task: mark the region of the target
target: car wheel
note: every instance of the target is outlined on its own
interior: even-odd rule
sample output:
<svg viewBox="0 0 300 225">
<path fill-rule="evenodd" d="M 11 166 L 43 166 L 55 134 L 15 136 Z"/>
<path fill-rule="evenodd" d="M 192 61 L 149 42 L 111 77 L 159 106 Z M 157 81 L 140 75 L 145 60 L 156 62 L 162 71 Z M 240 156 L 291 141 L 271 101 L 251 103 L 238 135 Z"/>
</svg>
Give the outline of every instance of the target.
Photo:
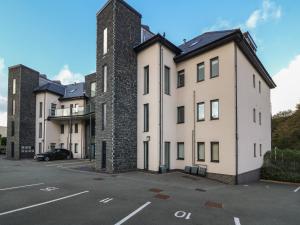
<svg viewBox="0 0 300 225">
<path fill-rule="evenodd" d="M 47 155 L 47 158 L 46 156 L 44 160 L 46 161 L 50 161 L 50 159 Z"/>
</svg>

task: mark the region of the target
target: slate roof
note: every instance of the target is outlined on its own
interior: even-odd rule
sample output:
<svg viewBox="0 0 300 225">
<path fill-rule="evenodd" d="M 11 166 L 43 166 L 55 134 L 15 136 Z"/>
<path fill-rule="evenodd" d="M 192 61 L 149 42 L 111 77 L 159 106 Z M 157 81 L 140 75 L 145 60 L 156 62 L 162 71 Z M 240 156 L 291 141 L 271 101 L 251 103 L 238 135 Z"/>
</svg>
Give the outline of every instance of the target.
<svg viewBox="0 0 300 225">
<path fill-rule="evenodd" d="M 82 81 L 82 83 L 76 83 L 68 85 L 63 85 L 50 81 L 49 82 L 35 89 L 35 93 L 47 91 L 55 94 L 59 95 L 62 100 L 64 99 L 68 99 L 85 97 L 85 85 Z"/>
<path fill-rule="evenodd" d="M 179 46 L 178 46 L 181 50 L 182 51 L 181 54 L 187 54 L 190 52 L 203 47 L 213 42 L 223 38 L 234 33 L 238 31 L 237 29 L 233 29 L 231 30 L 227 30 L 208 32 L 204 33 L 194 38 Z"/>
</svg>

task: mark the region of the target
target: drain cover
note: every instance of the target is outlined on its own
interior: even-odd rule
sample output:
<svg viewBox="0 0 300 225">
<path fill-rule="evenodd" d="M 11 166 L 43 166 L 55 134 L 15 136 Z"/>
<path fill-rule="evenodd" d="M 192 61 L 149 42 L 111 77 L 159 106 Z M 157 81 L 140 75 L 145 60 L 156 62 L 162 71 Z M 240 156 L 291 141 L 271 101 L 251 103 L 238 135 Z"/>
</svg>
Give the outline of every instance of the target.
<svg viewBox="0 0 300 225">
<path fill-rule="evenodd" d="M 151 192 L 159 193 L 163 191 L 163 190 L 156 188 L 152 188 L 148 190 Z"/>
<path fill-rule="evenodd" d="M 170 196 L 162 194 L 158 194 L 153 197 L 160 199 L 165 200 L 170 198 Z"/>
<path fill-rule="evenodd" d="M 214 202 L 210 201 L 207 201 L 205 204 L 206 207 L 211 208 L 223 208 L 223 204 L 221 203 Z"/>
</svg>

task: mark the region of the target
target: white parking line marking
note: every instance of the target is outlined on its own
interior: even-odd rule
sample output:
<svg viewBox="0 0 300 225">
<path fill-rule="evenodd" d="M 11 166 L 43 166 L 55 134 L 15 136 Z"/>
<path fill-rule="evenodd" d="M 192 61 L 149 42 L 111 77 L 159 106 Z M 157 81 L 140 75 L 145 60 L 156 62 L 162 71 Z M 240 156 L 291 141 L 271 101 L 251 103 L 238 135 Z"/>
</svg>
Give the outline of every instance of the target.
<svg viewBox="0 0 300 225">
<path fill-rule="evenodd" d="M 89 192 L 90 191 L 82 191 L 84 192 L 75 193 L 77 194 L 70 195 L 56 199 L 45 202 L 40 203 L 25 207 L 13 210 L 8 211 L 6 212 L 0 213 L 0 217 L 1 216 L 13 213 L 24 210 L 40 206 L 48 204 L 59 201 L 70 198 Z"/>
<path fill-rule="evenodd" d="M 50 192 L 58 189 L 60 188 L 54 187 L 46 187 L 48 188 L 40 189 L 41 191 L 45 191 Z"/>
<path fill-rule="evenodd" d="M 146 203 L 131 213 L 127 216 L 117 223 L 114 225 L 120 225 L 127 221 L 129 219 L 142 210 L 150 204 L 152 203 L 150 202 L 148 202 Z"/>
<path fill-rule="evenodd" d="M 23 188 L 35 186 L 43 185 L 45 183 L 38 183 L 36 184 L 32 184 L 20 186 L 13 187 L 5 188 L 0 189 L 0 191 L 3 191 L 10 190 Z"/>
<path fill-rule="evenodd" d="M 105 204 L 113 200 L 113 198 L 106 198 L 100 201 L 98 201 Z"/>
<path fill-rule="evenodd" d="M 294 190 L 295 193 L 300 190 L 300 186 Z"/>
<path fill-rule="evenodd" d="M 235 225 L 241 225 L 239 218 L 235 217 L 234 218 Z"/>
</svg>

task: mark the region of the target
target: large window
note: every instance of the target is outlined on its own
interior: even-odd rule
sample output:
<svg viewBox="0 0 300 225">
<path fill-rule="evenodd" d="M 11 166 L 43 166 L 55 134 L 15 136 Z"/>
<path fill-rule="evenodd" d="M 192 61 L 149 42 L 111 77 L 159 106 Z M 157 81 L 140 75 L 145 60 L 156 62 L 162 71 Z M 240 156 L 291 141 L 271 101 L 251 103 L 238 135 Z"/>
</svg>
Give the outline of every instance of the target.
<svg viewBox="0 0 300 225">
<path fill-rule="evenodd" d="M 103 54 L 106 54 L 108 50 L 108 42 L 107 44 L 108 40 L 107 35 L 108 37 L 107 32 L 107 28 L 105 28 L 103 32 Z"/>
<path fill-rule="evenodd" d="M 205 69 L 204 62 L 203 62 L 197 65 L 197 82 L 203 81 L 205 78 Z"/>
<path fill-rule="evenodd" d="M 39 138 L 42 138 L 42 133 L 43 135 L 42 128 L 42 123 L 39 123 Z"/>
<path fill-rule="evenodd" d="M 145 95 L 149 93 L 149 66 L 145 66 L 147 67 L 144 67 L 144 93 Z"/>
<path fill-rule="evenodd" d="M 177 145 L 177 160 L 184 160 L 184 143 L 182 142 L 178 142 Z"/>
<path fill-rule="evenodd" d="M 107 117 L 106 112 L 107 114 L 107 108 L 105 103 L 103 104 L 102 105 L 102 130 L 104 130 L 106 128 L 107 124 Z"/>
<path fill-rule="evenodd" d="M 185 83 L 185 71 L 183 70 L 181 71 L 179 71 L 177 77 L 177 88 L 184 87 Z"/>
<path fill-rule="evenodd" d="M 204 121 L 205 119 L 205 106 L 204 102 L 199 102 L 201 103 L 197 103 L 197 121 Z"/>
<path fill-rule="evenodd" d="M 16 104 L 14 98 L 12 101 L 12 115 L 15 115 L 16 109 Z"/>
<path fill-rule="evenodd" d="M 11 136 L 13 137 L 15 133 L 15 125 L 14 121 L 11 121 Z"/>
<path fill-rule="evenodd" d="M 198 161 L 205 161 L 205 143 L 203 142 L 198 142 L 197 145 L 197 157 Z"/>
<path fill-rule="evenodd" d="M 61 124 L 60 126 L 61 130 L 61 134 L 64 134 L 64 124 Z"/>
<path fill-rule="evenodd" d="M 40 102 L 39 105 L 39 117 L 42 118 L 43 112 L 43 102 Z"/>
<path fill-rule="evenodd" d="M 170 95 L 170 68 L 166 66 L 165 65 L 164 74 L 164 93 L 168 95 Z"/>
<path fill-rule="evenodd" d="M 210 76 L 211 78 L 218 77 L 219 75 L 219 58 L 217 57 L 210 60 Z"/>
<path fill-rule="evenodd" d="M 107 75 L 108 71 L 107 66 L 106 64 L 104 67 L 103 65 L 103 92 L 107 92 Z"/>
<path fill-rule="evenodd" d="M 178 124 L 186 122 L 185 121 L 185 111 L 184 106 L 179 106 L 181 107 L 177 107 L 177 122 Z"/>
<path fill-rule="evenodd" d="M 149 104 L 144 104 L 144 132 L 148 132 L 149 130 Z"/>
<path fill-rule="evenodd" d="M 92 82 L 91 85 L 90 89 L 91 87 L 91 97 L 95 97 L 96 95 L 96 82 Z"/>
<path fill-rule="evenodd" d="M 219 142 L 211 142 L 211 162 L 219 162 Z"/>
<path fill-rule="evenodd" d="M 217 99 L 215 100 L 211 100 L 210 105 L 211 116 L 211 120 L 215 120 L 219 119 L 219 100 Z"/>
<path fill-rule="evenodd" d="M 13 94 L 16 94 L 16 79 L 13 79 Z"/>
</svg>

